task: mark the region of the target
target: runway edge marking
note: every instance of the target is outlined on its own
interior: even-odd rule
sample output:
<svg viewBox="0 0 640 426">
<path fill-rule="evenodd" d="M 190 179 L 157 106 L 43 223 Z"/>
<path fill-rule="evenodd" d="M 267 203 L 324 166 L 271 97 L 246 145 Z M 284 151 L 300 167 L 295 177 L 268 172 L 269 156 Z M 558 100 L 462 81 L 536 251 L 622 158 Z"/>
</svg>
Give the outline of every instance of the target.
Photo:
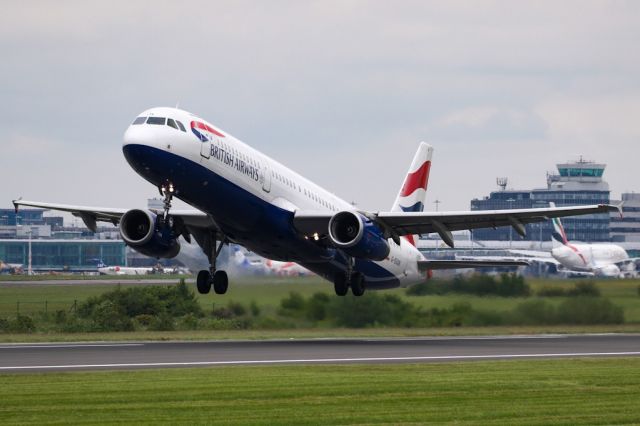
<svg viewBox="0 0 640 426">
<path fill-rule="evenodd" d="M 544 358 L 575 357 L 602 356 L 639 356 L 640 352 L 634 351 L 632 352 L 600 352 L 566 353 L 528 354 L 469 355 L 433 356 L 399 357 L 375 357 L 341 358 L 301 359 L 252 360 L 173 362 L 133 363 L 93 364 L 46 365 L 30 366 L 6 366 L 0 367 L 0 371 L 39 369 L 71 369 L 94 368 L 115 368 L 138 367 L 177 367 L 200 366 L 235 365 L 257 365 L 280 364 L 323 363 L 356 362 L 399 361 L 457 360 L 490 359 Z"/>
</svg>

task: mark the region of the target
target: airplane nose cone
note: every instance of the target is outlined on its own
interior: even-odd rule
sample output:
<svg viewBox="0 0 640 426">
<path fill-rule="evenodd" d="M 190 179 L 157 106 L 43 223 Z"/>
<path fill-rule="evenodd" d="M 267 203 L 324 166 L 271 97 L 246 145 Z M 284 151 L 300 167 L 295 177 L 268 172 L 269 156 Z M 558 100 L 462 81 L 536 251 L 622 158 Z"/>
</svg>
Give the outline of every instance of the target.
<svg viewBox="0 0 640 426">
<path fill-rule="evenodd" d="M 139 145 L 149 145 L 151 141 L 148 132 L 144 127 L 138 125 L 136 126 L 132 125 L 127 128 L 123 137 L 123 146 L 138 144 Z"/>
</svg>

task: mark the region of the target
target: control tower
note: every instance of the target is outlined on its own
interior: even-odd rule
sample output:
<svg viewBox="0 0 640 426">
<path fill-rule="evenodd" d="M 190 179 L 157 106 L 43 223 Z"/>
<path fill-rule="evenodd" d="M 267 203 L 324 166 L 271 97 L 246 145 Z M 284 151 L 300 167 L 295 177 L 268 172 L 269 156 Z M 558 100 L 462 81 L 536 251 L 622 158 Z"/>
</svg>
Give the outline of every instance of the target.
<svg viewBox="0 0 640 426">
<path fill-rule="evenodd" d="M 609 186 L 602 178 L 606 164 L 593 162 L 584 160 L 581 156 L 577 162 L 573 162 L 557 164 L 558 174 L 547 174 L 547 185 L 549 191 L 609 191 Z"/>
</svg>

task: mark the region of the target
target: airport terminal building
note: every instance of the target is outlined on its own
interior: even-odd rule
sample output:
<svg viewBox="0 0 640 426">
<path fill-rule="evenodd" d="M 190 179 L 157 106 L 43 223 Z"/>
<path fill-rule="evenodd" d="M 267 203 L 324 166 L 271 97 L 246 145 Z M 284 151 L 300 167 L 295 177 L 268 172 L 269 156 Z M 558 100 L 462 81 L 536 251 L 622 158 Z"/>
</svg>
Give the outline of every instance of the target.
<svg viewBox="0 0 640 426">
<path fill-rule="evenodd" d="M 44 210 L 38 209 L 22 209 L 17 213 L 12 209 L 0 209 L 0 260 L 6 263 L 23 265 L 26 272 L 29 261 L 29 254 L 31 250 L 31 262 L 33 269 L 43 271 L 96 271 L 97 265 L 101 261 L 109 265 L 125 265 L 127 261 L 127 252 L 125 243 L 120 239 L 114 228 L 103 228 L 96 234 L 85 228 L 71 227 L 63 227 L 63 217 L 43 217 Z"/>
<path fill-rule="evenodd" d="M 548 207 L 550 202 L 554 202 L 557 207 L 594 204 L 610 204 L 610 192 L 608 183 L 602 179 L 606 165 L 580 159 L 579 161 L 557 164 L 557 173 L 547 173 L 547 188 L 527 190 L 519 190 L 507 189 L 507 178 L 497 179 L 500 189 L 481 199 L 471 200 L 471 210 L 493 210 Z M 611 241 L 610 229 L 611 217 L 608 213 L 584 216 L 572 217 L 562 219 L 569 240 L 588 242 L 602 242 Z M 522 238 L 514 233 L 511 227 L 503 227 L 495 229 L 481 229 L 473 231 L 473 240 L 502 241 L 518 240 Z M 541 242 L 551 240 L 552 226 L 550 221 L 526 225 L 527 235 L 524 240 Z"/>
</svg>

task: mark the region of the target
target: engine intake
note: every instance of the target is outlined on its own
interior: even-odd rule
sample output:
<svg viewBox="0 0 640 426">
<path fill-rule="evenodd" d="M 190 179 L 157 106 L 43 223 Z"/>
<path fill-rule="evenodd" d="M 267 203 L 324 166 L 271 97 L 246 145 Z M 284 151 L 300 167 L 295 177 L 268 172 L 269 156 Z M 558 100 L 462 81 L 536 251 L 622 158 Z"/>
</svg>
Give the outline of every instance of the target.
<svg viewBox="0 0 640 426">
<path fill-rule="evenodd" d="M 329 222 L 329 237 L 335 246 L 341 248 L 346 253 L 354 257 L 380 261 L 385 259 L 389 255 L 390 247 L 387 240 L 378 226 L 369 219 L 360 213 L 348 211 L 342 211 L 334 215 Z"/>
<path fill-rule="evenodd" d="M 159 258 L 173 258 L 180 252 L 180 245 L 171 227 L 165 224 L 152 211 L 137 209 L 128 210 L 121 218 L 120 223 L 120 233 L 125 243 L 137 251 L 147 256 Z"/>
</svg>

